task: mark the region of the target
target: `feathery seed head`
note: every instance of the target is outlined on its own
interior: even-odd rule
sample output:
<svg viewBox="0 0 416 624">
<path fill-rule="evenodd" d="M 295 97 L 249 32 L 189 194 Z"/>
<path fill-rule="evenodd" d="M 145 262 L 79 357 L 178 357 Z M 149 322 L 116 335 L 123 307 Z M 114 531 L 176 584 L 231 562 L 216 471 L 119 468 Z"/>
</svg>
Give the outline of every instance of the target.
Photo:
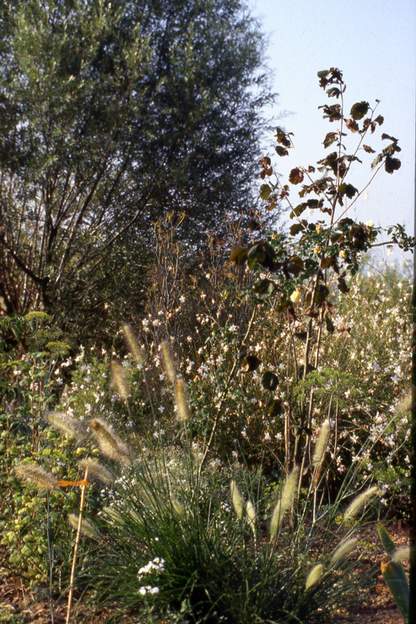
<svg viewBox="0 0 416 624">
<path fill-rule="evenodd" d="M 279 529 L 283 518 L 285 514 L 292 506 L 294 501 L 299 474 L 299 468 L 295 467 L 286 479 L 282 489 L 281 495 L 274 508 L 271 519 L 270 526 L 270 535 L 271 539 L 274 539 Z"/>
<path fill-rule="evenodd" d="M 165 372 L 169 380 L 173 384 L 175 384 L 176 378 L 176 369 L 171 347 L 168 341 L 162 341 L 161 346 L 162 360 Z"/>
<path fill-rule="evenodd" d="M 257 520 L 255 508 L 251 500 L 248 500 L 246 505 L 246 509 L 247 521 L 253 532 L 255 535 L 256 529 L 256 518 Z"/>
<path fill-rule="evenodd" d="M 40 489 L 52 489 L 58 486 L 58 481 L 55 476 L 45 470 L 39 465 L 34 462 L 32 463 L 21 464 L 15 467 L 15 473 L 18 478 L 33 484 Z"/>
<path fill-rule="evenodd" d="M 372 486 L 354 498 L 348 507 L 344 514 L 344 522 L 349 522 L 355 518 L 360 512 L 369 500 L 379 493 L 379 490 L 377 486 Z"/>
<path fill-rule="evenodd" d="M 342 541 L 338 546 L 331 557 L 330 564 L 335 565 L 344 559 L 349 553 L 353 551 L 357 544 L 357 538 L 353 538 Z"/>
<path fill-rule="evenodd" d="M 314 451 L 312 462 L 313 466 L 319 466 L 322 462 L 324 458 L 328 443 L 330 432 L 330 424 L 327 418 L 322 424 L 319 435 L 317 439 Z"/>
<path fill-rule="evenodd" d="M 308 590 L 319 582 L 323 574 L 324 570 L 324 566 L 321 564 L 316 564 L 311 570 L 308 575 L 305 584 L 305 589 Z"/>
<path fill-rule="evenodd" d="M 122 328 L 123 333 L 126 344 L 134 358 L 138 366 L 142 367 L 144 364 L 144 355 L 142 350 L 137 341 L 133 331 L 130 325 L 124 324 Z"/>
<path fill-rule="evenodd" d="M 244 499 L 240 492 L 238 487 L 235 481 L 231 479 L 230 486 L 232 503 L 236 514 L 238 519 L 240 520 L 243 518 L 244 510 L 244 503 L 245 505 Z"/>
<path fill-rule="evenodd" d="M 85 518 L 82 518 L 80 530 L 81 534 L 88 538 L 95 539 L 99 538 L 98 532 L 96 528 L 90 521 Z M 69 513 L 68 518 L 69 523 L 74 529 L 78 530 L 79 520 L 79 515 L 73 513 Z"/>
<path fill-rule="evenodd" d="M 172 497 L 171 500 L 172 506 L 176 514 L 180 517 L 184 517 L 185 513 L 185 509 L 184 507 L 176 498 Z"/>
<path fill-rule="evenodd" d="M 111 364 L 112 384 L 118 393 L 122 400 L 127 401 L 130 394 L 130 390 L 128 381 L 126 376 L 126 372 L 122 365 L 118 361 L 113 360 Z"/>
<path fill-rule="evenodd" d="M 92 458 L 85 458 L 79 462 L 80 467 L 85 471 L 88 467 L 88 476 L 90 480 L 95 480 L 100 481 L 105 484 L 108 484 L 114 481 L 114 476 L 111 471 L 107 469 L 104 465 L 97 460 Z"/>
<path fill-rule="evenodd" d="M 51 426 L 68 437 L 78 439 L 76 440 L 82 441 L 87 435 L 86 429 L 82 422 L 62 412 L 50 412 L 47 416 L 47 420 Z"/>
<path fill-rule="evenodd" d="M 129 450 L 127 446 L 113 430 L 111 426 L 102 419 L 98 418 L 95 418 L 89 421 L 89 425 L 102 453 L 111 459 L 119 462 L 123 464 L 130 464 L 129 454 Z"/>
<path fill-rule="evenodd" d="M 187 422 L 190 418 L 190 413 L 188 399 L 187 394 L 186 385 L 182 377 L 178 377 L 175 382 L 175 397 L 177 409 L 177 414 L 179 422 Z"/>
</svg>

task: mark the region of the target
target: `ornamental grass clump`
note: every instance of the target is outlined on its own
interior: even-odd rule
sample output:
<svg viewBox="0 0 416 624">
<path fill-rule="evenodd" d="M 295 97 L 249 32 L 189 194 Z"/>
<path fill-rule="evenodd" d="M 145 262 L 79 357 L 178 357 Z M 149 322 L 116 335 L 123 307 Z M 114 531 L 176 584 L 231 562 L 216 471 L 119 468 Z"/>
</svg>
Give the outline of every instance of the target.
<svg viewBox="0 0 416 624">
<path fill-rule="evenodd" d="M 311 525 L 313 500 L 296 500 L 298 470 L 294 470 L 282 485 L 279 500 L 271 508 L 269 495 L 262 492 L 263 485 L 242 468 L 235 477 L 231 468 L 223 466 L 220 473 L 206 469 L 198 479 L 198 468 L 183 456 L 178 463 L 159 447 L 155 447 L 149 458 L 135 463 L 126 478 L 116 484 L 114 501 L 101 514 L 102 528 L 107 538 L 99 554 L 99 561 L 90 573 L 89 582 L 102 606 L 115 605 L 138 615 L 149 611 L 159 618 L 181 609 L 190 622 L 225 622 L 245 624 L 249 621 L 288 624 L 292 622 L 329 622 L 337 609 L 353 600 L 359 584 L 365 585 L 366 579 L 352 572 L 360 563 L 360 553 L 356 552 L 357 539 L 350 528 L 346 534 L 342 525 L 328 521 L 328 506 L 318 507 L 316 521 Z M 164 561 L 163 569 L 150 570 L 147 578 L 142 577 L 140 571 L 156 558 Z M 236 481 L 244 476 L 244 489 Z"/>
</svg>

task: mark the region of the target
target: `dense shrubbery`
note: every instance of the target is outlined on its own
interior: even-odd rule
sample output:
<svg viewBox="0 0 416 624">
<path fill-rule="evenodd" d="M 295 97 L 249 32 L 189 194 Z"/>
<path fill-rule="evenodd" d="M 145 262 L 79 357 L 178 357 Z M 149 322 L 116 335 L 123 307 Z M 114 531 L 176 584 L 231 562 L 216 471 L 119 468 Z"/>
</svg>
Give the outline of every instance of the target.
<svg viewBox="0 0 416 624">
<path fill-rule="evenodd" d="M 215 477 L 216 471 L 230 465 L 252 467 L 247 476 L 261 464 L 266 483 L 284 478 L 284 418 L 292 393 L 303 392 L 312 383 L 317 393 L 317 406 L 313 421 L 314 437 L 332 399 L 338 410 L 338 442 L 336 455 L 334 436 L 329 443 L 326 477 L 340 485 L 352 460 L 355 464 L 354 488 L 358 488 L 372 476 L 383 489 L 382 501 L 391 509 L 405 514 L 408 500 L 408 413 L 405 398 L 410 362 L 406 345 L 410 328 L 408 321 L 410 285 L 406 276 L 387 274 L 357 275 L 349 293 L 344 296 L 335 320 L 338 329 L 324 344 L 321 369 L 300 382 L 289 375 L 291 357 L 283 327 L 279 328 L 279 317 L 273 308 L 254 322 L 246 348 L 261 359 L 266 370 L 272 365 L 279 375 L 278 394 L 262 387 L 262 369 L 250 372 L 237 355 L 251 310 L 249 301 L 238 301 L 237 289 L 230 286 L 231 276 L 217 292 L 220 301 L 209 302 L 213 310 L 224 299 L 229 311 L 215 318 L 208 305 L 203 287 L 198 286 L 198 297 L 192 297 L 196 321 L 191 341 L 185 340 L 176 354 L 177 366 L 187 380 L 192 414 L 188 427 L 196 452 L 202 453 L 204 440 L 226 386 L 228 395 L 222 409 L 220 428 L 207 467 L 213 483 L 200 491 L 202 496 L 217 500 L 218 521 L 225 522 L 223 505 L 228 498 L 228 480 L 234 472 L 227 468 L 228 477 Z M 139 460 L 147 447 L 181 444 L 176 425 L 174 400 L 169 389 L 158 340 L 171 334 L 168 316 L 147 317 L 142 321 L 141 338 L 144 360 L 139 366 L 131 354 L 118 352 L 129 388 L 127 406 L 111 383 L 110 364 L 115 355 L 111 350 L 85 351 L 57 354 L 46 350 L 51 323 L 46 319 L 14 321 L 19 327 L 25 327 L 25 340 L 36 350 L 19 353 L 19 346 L 2 354 L 2 367 L 12 383 L 2 415 L 2 472 L 8 476 L 2 484 L 2 499 L 8 501 L 2 522 L 3 542 L 10 552 L 10 566 L 38 583 L 47 581 L 49 570 L 46 496 L 33 496 L 35 490 L 22 487 L 13 474 L 13 467 L 25 458 L 37 461 L 61 478 L 76 479 L 79 472 L 78 461 L 91 451 L 62 439 L 47 428 L 45 413 L 56 407 L 83 421 L 98 414 L 116 424 L 136 446 Z M 77 491 L 53 491 L 49 496 L 49 521 L 53 539 L 54 583 L 63 590 L 68 582 L 71 530 L 62 519 L 77 506 Z M 184 294 L 179 293 L 173 318 L 177 331 L 188 331 L 190 311 Z M 124 493 L 119 506 L 138 496 L 129 479 L 115 486 Z M 99 510 L 108 500 L 96 489 L 90 492 L 89 509 Z M 227 387 L 228 377 L 236 358 L 241 363 L 238 372 Z M 10 320 L 3 318 L 3 331 L 10 331 Z M 110 550 L 110 561 L 120 550 L 118 545 Z M 179 497 L 188 496 L 186 483 Z M 230 518 L 232 532 L 240 530 Z M 180 473 L 172 481 L 180 485 Z M 125 539 L 117 533 L 110 539 Z"/>
<path fill-rule="evenodd" d="M 338 69 L 320 72 L 320 80 L 329 97 L 341 97 L 341 105 L 324 106 L 324 114 L 341 126 L 325 138 L 325 148 L 335 142 L 338 150 L 317 163 L 321 178 L 313 180 L 314 167 L 293 169 L 288 180 L 293 187 L 307 181 L 297 194 L 318 196 L 293 207 L 290 186 L 271 182 L 273 170 L 270 157 L 261 159 L 261 197 L 270 209 L 288 200 L 294 222 L 288 233 L 267 232 L 259 217 L 248 233 L 235 226 L 227 239 L 236 241 L 228 250 L 212 238 L 206 255 L 184 264 L 179 222 L 171 215 L 155 227 L 156 250 L 143 316 L 114 335 L 108 345 L 86 347 L 72 343 L 43 311 L 1 320 L 2 422 L 2 497 L 7 503 L 2 525 L 11 568 L 27 576 L 35 584 L 48 582 L 51 603 L 70 584 L 70 604 L 76 570 L 78 583 L 98 605 L 109 605 L 116 613 L 130 611 L 151 622 L 163 617 L 178 622 L 320 622 L 332 617 L 363 577 L 349 574 L 358 560 L 352 533 L 359 533 L 364 511 L 380 514 L 369 502 L 381 501 L 382 514 L 394 508 L 406 514 L 409 455 L 407 394 L 410 374 L 410 281 L 404 274 L 389 270 L 372 273 L 363 260 L 382 230 L 342 216 L 361 193 L 345 180 L 366 135 L 384 122 L 365 101 L 352 106 L 349 119 L 344 111 L 345 84 Z M 384 135 L 390 144 L 377 155 L 372 167 L 390 173 L 399 167 L 397 139 Z M 79 461 L 104 455 L 105 485 L 86 486 L 95 476 Z M 47 470 L 37 485 L 48 490 L 36 497 L 16 480 L 16 472 L 36 485 L 36 470 Z M 348 154 L 341 140 L 344 126 L 360 136 L 357 151 Z M 277 129 L 277 154 L 282 157 L 293 145 L 289 134 Z M 413 243 L 400 228 L 389 228 L 390 239 L 407 249 Z M 62 518 L 79 507 L 75 538 Z M 50 428 L 50 423 L 65 433 L 63 438 Z M 94 537 L 90 543 L 81 538 L 82 532 Z M 305 214 L 319 215 L 316 221 L 304 219 Z M 122 433 L 128 448 L 113 431 Z"/>
</svg>

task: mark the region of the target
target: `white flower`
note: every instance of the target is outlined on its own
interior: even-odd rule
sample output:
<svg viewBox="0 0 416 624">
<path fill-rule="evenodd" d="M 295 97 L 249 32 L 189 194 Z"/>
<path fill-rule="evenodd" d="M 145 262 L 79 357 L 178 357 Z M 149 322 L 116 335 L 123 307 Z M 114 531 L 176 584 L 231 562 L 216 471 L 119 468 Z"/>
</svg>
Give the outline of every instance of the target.
<svg viewBox="0 0 416 624">
<path fill-rule="evenodd" d="M 143 586 L 139 588 L 139 594 L 144 596 L 148 594 L 154 595 L 159 593 L 159 587 L 154 587 L 147 585 L 148 586 Z"/>
</svg>

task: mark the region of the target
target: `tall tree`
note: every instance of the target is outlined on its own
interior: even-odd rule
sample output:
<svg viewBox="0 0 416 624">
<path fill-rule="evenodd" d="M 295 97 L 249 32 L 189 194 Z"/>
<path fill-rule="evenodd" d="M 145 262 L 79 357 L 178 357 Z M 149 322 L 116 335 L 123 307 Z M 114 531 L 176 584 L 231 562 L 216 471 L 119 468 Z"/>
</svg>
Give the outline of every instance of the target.
<svg viewBox="0 0 416 624">
<path fill-rule="evenodd" d="M 21 312 L 41 304 L 51 311 L 80 309 L 87 302 L 90 311 L 101 305 L 102 284 L 111 280 L 128 261 L 133 272 L 144 258 L 152 220 L 169 210 L 185 212 L 189 221 L 187 235 L 194 244 L 208 227 L 220 229 L 224 216 L 250 209 L 250 185 L 256 163 L 258 140 L 262 129 L 261 108 L 271 97 L 262 64 L 263 39 L 241 0 L 24 0 L 5 0 L 0 7 L 0 268 L 0 293 L 9 312 Z"/>
</svg>

